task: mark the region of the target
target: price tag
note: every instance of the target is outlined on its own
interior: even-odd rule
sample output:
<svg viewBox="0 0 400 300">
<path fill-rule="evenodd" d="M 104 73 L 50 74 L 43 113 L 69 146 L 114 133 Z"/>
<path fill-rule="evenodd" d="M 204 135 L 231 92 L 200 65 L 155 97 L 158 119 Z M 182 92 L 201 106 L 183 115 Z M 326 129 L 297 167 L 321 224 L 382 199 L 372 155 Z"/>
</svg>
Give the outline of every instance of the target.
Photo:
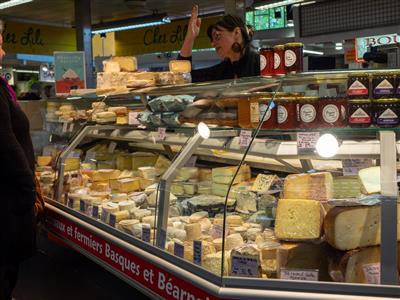
<svg viewBox="0 0 400 300">
<path fill-rule="evenodd" d="M 82 212 L 86 212 L 86 204 L 84 200 L 80 200 L 80 211 Z"/>
<path fill-rule="evenodd" d="M 191 156 L 189 160 L 185 163 L 185 167 L 195 167 L 198 157 L 196 156 Z"/>
<path fill-rule="evenodd" d="M 320 135 L 319 132 L 298 132 L 297 135 L 297 146 L 298 154 L 313 154 L 315 150 L 316 144 L 318 140 Z"/>
<path fill-rule="evenodd" d="M 68 130 L 69 132 L 73 132 L 74 128 L 74 122 L 71 122 Z"/>
<path fill-rule="evenodd" d="M 157 246 L 162 249 L 165 249 L 166 241 L 166 231 L 162 229 L 160 229 L 160 231 L 159 238 L 157 242 Z"/>
<path fill-rule="evenodd" d="M 318 281 L 319 271 L 319 270 L 299 269 L 291 269 L 281 268 L 280 273 L 280 279 L 294 280 L 313 281 Z"/>
<path fill-rule="evenodd" d="M 110 214 L 109 219 L 109 225 L 113 227 L 117 226 L 116 225 L 116 216 L 114 214 Z"/>
<path fill-rule="evenodd" d="M 62 133 L 66 133 L 68 129 L 68 122 L 63 122 Z"/>
<path fill-rule="evenodd" d="M 249 146 L 250 144 L 251 139 L 252 135 L 252 131 L 248 130 L 241 130 L 240 132 L 239 141 L 239 145 L 241 148 L 245 148 Z"/>
<path fill-rule="evenodd" d="M 96 219 L 98 219 L 99 215 L 99 206 L 95 205 L 94 205 L 92 209 L 92 217 Z"/>
<path fill-rule="evenodd" d="M 174 242 L 174 255 L 179 257 L 182 258 L 184 257 L 184 245 L 176 242 Z"/>
<path fill-rule="evenodd" d="M 380 263 L 377 263 L 373 264 L 364 264 L 363 266 L 363 270 L 366 280 L 367 278 L 367 283 L 372 284 L 380 284 Z"/>
<path fill-rule="evenodd" d="M 128 117 L 128 124 L 131 125 L 139 125 L 140 123 L 137 118 L 139 113 L 140 112 L 129 112 Z"/>
<path fill-rule="evenodd" d="M 202 263 L 202 241 L 196 240 L 194 240 L 193 243 L 193 262 L 196 264 L 201 265 Z"/>
<path fill-rule="evenodd" d="M 259 257 L 257 256 L 248 256 L 238 255 L 234 255 L 230 258 L 232 259 L 231 268 L 231 276 L 252 277 L 259 277 L 260 267 Z"/>
<path fill-rule="evenodd" d="M 104 210 L 103 209 L 101 216 L 101 221 L 105 223 L 107 223 L 107 222 L 109 219 L 109 212 L 108 212 Z"/>
<path fill-rule="evenodd" d="M 117 143 L 113 142 L 112 141 L 109 145 L 108 150 L 109 153 L 114 153 L 115 150 L 117 146 Z"/>
<path fill-rule="evenodd" d="M 158 128 L 158 135 L 160 140 L 164 140 L 166 137 L 166 128 Z"/>
<path fill-rule="evenodd" d="M 73 209 L 74 199 L 69 197 L 67 199 L 67 206 L 72 209 Z"/>
<path fill-rule="evenodd" d="M 150 241 L 151 230 L 150 225 L 146 224 L 142 226 L 142 240 L 149 243 Z"/>
<path fill-rule="evenodd" d="M 343 175 L 346 176 L 351 176 L 358 175 L 359 170 L 373 166 L 372 165 L 372 159 L 343 159 L 342 162 Z"/>
</svg>

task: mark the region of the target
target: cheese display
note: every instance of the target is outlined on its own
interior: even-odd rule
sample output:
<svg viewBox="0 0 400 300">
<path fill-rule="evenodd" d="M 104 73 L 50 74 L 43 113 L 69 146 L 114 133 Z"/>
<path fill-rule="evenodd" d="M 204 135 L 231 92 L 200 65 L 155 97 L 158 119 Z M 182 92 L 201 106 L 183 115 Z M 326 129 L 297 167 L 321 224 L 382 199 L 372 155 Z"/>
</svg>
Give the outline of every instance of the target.
<svg viewBox="0 0 400 300">
<path fill-rule="evenodd" d="M 381 207 L 379 206 L 364 207 L 360 206 L 354 207 L 334 207 L 328 212 L 324 222 L 324 226 L 325 236 L 328 243 L 337 249 L 342 250 L 348 250 L 363 247 L 371 246 L 380 244 L 381 228 Z M 400 239 L 400 217 L 398 217 L 397 226 L 397 235 L 399 241 Z M 400 216 L 400 203 L 397 206 L 397 216 Z"/>
<path fill-rule="evenodd" d="M 233 184 L 236 184 L 250 179 L 251 178 L 251 174 L 250 167 L 247 165 L 242 165 L 237 175 L 234 180 L 233 179 L 234 176 L 236 172 L 238 167 L 227 167 L 213 168 L 212 171 L 212 180 L 214 183 L 227 184 L 231 184 L 232 180 L 233 180 Z"/>
<path fill-rule="evenodd" d="M 321 206 L 319 202 L 314 200 L 294 199 L 279 199 L 276 216 L 275 234 L 277 238 L 285 240 L 312 240 L 317 239 L 321 236 L 323 219 Z"/>
<path fill-rule="evenodd" d="M 295 174 L 287 176 L 284 182 L 284 198 L 289 199 L 309 199 L 322 201 L 326 201 L 332 198 L 333 194 L 333 178 L 331 174 L 327 172 L 319 172 L 321 173 L 301 174 Z"/>
<path fill-rule="evenodd" d="M 381 191 L 380 172 L 380 167 L 372 167 L 360 170 L 358 175 L 361 183 L 362 189 L 362 190 L 365 194 L 369 194 L 378 193 Z"/>
</svg>

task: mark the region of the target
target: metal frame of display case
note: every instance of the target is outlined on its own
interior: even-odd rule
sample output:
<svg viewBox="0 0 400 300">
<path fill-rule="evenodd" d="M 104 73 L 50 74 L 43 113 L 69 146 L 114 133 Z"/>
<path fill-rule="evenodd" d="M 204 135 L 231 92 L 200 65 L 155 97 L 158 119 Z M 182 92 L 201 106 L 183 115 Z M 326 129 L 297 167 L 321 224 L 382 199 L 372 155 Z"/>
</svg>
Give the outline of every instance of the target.
<svg viewBox="0 0 400 300">
<path fill-rule="evenodd" d="M 173 153 L 179 153 L 193 133 L 193 128 L 175 128 L 173 133 L 168 132 L 163 140 L 157 139 L 158 132 L 134 129 L 129 126 L 97 125 L 85 127 L 60 156 L 58 171 L 59 175 L 57 201 L 48 201 L 47 209 L 78 224 L 83 228 L 100 236 L 111 240 L 134 254 L 139 255 L 164 267 L 180 278 L 188 279 L 192 283 L 210 292 L 210 299 L 363 299 L 378 297 L 394 298 L 400 294 L 400 287 L 391 285 L 397 284 L 397 251 L 397 221 L 397 194 L 396 161 L 400 151 L 400 142 L 396 142 L 397 129 L 316 129 L 312 131 L 331 132 L 344 135 L 352 131 L 371 134 L 379 133 L 378 139 L 362 141 L 343 140 L 336 156 L 332 160 L 347 158 L 371 158 L 380 159 L 383 201 L 381 207 L 381 238 L 381 285 L 353 284 L 254 279 L 229 277 L 219 277 L 159 249 L 153 245 L 149 245 L 58 203 L 62 198 L 64 162 L 69 153 L 86 138 L 125 141 L 138 148 L 162 150 L 168 145 Z M 255 138 L 249 149 L 249 157 L 263 157 L 260 161 L 249 161 L 258 167 L 295 173 L 301 172 L 312 164 L 304 163 L 324 160 L 316 155 L 298 155 L 296 142 L 275 140 L 264 138 Z M 239 146 L 239 129 L 234 129 L 211 131 L 211 137 L 215 131 L 219 136 L 204 141 L 192 152 L 205 160 L 239 162 L 244 149 Z M 60 232 L 54 222 L 50 222 L 49 229 L 76 249 L 114 273 L 129 283 L 139 288 L 136 282 L 102 260 L 95 257 Z M 181 93 L 202 93 L 213 85 L 207 84 L 175 88 L 167 87 L 158 90 L 138 91 L 145 98 L 156 95 Z M 299 82 L 310 77 L 317 81 L 326 79 L 324 73 L 284 76 L 286 82 Z M 228 82 L 220 82 L 213 95 L 217 97 L 235 93 L 236 92 L 224 93 L 228 86 L 232 89 L 233 84 Z M 274 86 L 277 82 L 266 79 L 254 78 L 247 83 L 247 88 L 257 90 L 255 81 L 261 80 L 264 87 Z M 266 135 L 289 134 L 293 135 L 302 130 L 262 130 Z M 342 80 L 348 76 L 349 72 L 330 72 L 325 74 L 332 78 Z M 159 223 L 165 218 L 166 210 L 158 210 Z M 158 296 L 150 291 L 147 287 L 142 290 L 154 298 Z M 220 156 L 212 150 L 219 150 L 224 153 Z M 241 94 L 246 95 L 247 91 Z"/>
</svg>

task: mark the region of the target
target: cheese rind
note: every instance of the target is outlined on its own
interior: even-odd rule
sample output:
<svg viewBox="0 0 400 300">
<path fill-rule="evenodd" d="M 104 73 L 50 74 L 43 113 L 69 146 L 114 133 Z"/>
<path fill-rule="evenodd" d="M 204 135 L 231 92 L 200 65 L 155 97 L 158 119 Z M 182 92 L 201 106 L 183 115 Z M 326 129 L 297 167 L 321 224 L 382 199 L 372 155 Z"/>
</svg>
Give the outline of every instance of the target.
<svg viewBox="0 0 400 300">
<path fill-rule="evenodd" d="M 279 199 L 276 216 L 275 234 L 277 238 L 284 240 L 295 240 L 297 241 L 318 239 L 321 235 L 322 222 L 323 220 L 322 211 L 320 202 L 314 200 L 296 199 Z"/>
</svg>

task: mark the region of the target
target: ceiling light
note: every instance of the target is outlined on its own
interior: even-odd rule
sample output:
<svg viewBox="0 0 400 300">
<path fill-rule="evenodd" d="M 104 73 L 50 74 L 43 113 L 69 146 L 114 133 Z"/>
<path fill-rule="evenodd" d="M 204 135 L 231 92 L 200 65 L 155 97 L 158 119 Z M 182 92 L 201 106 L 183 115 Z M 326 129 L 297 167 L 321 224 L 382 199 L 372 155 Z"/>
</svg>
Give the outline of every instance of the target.
<svg viewBox="0 0 400 300">
<path fill-rule="evenodd" d="M 172 22 L 166 14 L 155 14 L 153 15 L 135 18 L 116 21 L 106 23 L 102 23 L 96 24 L 92 26 L 92 34 L 99 34 L 118 31 L 134 29 L 146 27 L 160 25 Z"/>
<path fill-rule="evenodd" d="M 323 55 L 324 55 L 324 52 L 311 50 L 304 49 L 303 52 L 308 54 Z"/>
<path fill-rule="evenodd" d="M 0 9 L 4 9 L 15 6 L 20 5 L 26 3 L 32 2 L 34 0 L 11 0 L 9 1 L 0 3 Z"/>
<path fill-rule="evenodd" d="M 203 139 L 208 139 L 210 135 L 210 130 L 209 128 L 205 123 L 201 122 L 197 125 L 197 128 L 198 132 Z"/>
<path fill-rule="evenodd" d="M 298 3 L 305 1 L 306 0 L 283 0 L 285 1 L 281 1 L 273 3 L 265 4 L 266 5 L 255 6 L 255 9 L 260 10 L 268 9 L 278 7 L 285 6 Z"/>
<path fill-rule="evenodd" d="M 340 42 L 339 42 L 335 44 L 335 49 L 338 50 L 342 50 L 343 48 L 343 44 Z"/>
<path fill-rule="evenodd" d="M 333 135 L 329 133 L 321 135 L 316 144 L 316 150 L 318 155 L 324 158 L 330 158 L 336 155 L 339 149 L 339 143 L 337 139 L 334 135 Z"/>
</svg>

